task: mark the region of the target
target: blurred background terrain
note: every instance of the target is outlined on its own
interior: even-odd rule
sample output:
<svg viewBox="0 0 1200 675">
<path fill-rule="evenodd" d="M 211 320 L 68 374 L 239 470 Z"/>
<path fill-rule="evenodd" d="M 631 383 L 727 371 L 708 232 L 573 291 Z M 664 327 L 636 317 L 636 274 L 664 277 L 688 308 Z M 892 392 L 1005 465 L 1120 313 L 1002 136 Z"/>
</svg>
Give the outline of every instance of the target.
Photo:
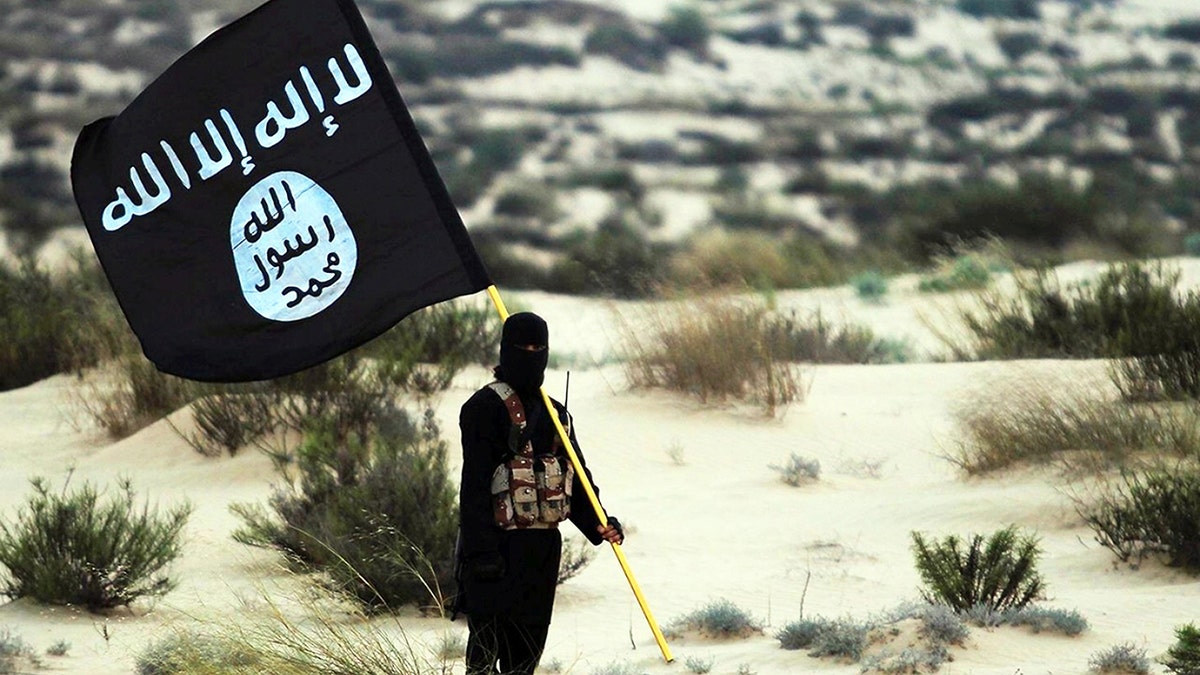
<svg viewBox="0 0 1200 675">
<path fill-rule="evenodd" d="M 693 3 L 565 0 L 467 1 L 358 0 L 383 54 L 493 275 L 503 287 L 635 297 L 672 287 L 725 282 L 780 289 L 841 283 L 867 269 L 889 273 L 922 268 L 936 256 L 998 237 L 1024 262 L 1138 258 L 1200 251 L 1200 7 L 1188 0 L 735 0 L 706 0 Z M 99 116 L 117 113 L 172 61 L 215 29 L 260 3 L 253 0 L 0 0 L 0 212 L 4 250 L 30 254 L 50 240 L 85 241 L 67 177 L 71 147 L 80 127 Z"/>
</svg>

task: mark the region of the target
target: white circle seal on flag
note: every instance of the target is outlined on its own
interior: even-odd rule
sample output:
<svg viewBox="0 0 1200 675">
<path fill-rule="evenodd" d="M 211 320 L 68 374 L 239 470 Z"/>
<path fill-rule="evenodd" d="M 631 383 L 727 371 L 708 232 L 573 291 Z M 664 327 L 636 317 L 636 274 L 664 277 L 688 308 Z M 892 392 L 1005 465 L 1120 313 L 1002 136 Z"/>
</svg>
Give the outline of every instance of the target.
<svg viewBox="0 0 1200 675">
<path fill-rule="evenodd" d="M 311 317 L 332 305 L 346 291 L 356 268 L 358 251 L 355 238 L 341 210 L 331 195 L 313 180 L 297 172 L 284 171 L 272 174 L 251 187 L 239 202 L 232 217 L 230 234 L 234 260 L 243 294 L 249 304 L 257 313 L 270 320 L 285 322 Z"/>
</svg>

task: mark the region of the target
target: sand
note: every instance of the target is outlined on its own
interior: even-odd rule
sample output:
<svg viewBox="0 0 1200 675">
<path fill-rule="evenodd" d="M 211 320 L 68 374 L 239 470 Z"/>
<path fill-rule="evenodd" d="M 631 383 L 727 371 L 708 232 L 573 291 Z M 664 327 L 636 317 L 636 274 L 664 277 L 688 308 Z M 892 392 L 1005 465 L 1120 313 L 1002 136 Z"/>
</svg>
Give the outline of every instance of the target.
<svg viewBox="0 0 1200 675">
<path fill-rule="evenodd" d="M 985 479 L 964 479 L 942 455 L 955 446 L 954 409 L 995 378 L 1064 378 L 1080 387 L 1107 386 L 1103 362 L 917 363 L 881 366 L 808 366 L 809 395 L 773 420 L 740 406 L 707 407 L 669 393 L 628 391 L 615 356 L 614 312 L 634 316 L 640 305 L 523 292 L 509 295 L 510 303 L 542 313 L 552 326 L 552 349 L 567 362 L 548 373 L 547 390 L 561 396 L 567 366 L 572 369 L 570 400 L 580 439 L 609 510 L 631 530 L 624 550 L 658 620 L 664 625 L 717 599 L 729 599 L 762 621 L 764 632 L 742 640 L 714 641 L 687 635 L 670 643 L 678 663 L 665 665 L 611 553 L 602 550 L 590 567 L 561 587 L 544 663 L 557 662 L 572 673 L 591 673 L 613 663 L 648 673 L 686 672 L 686 659 L 713 660 L 712 672 L 801 673 L 858 673 L 860 667 L 780 649 L 774 633 L 800 615 L 863 619 L 920 597 L 909 545 L 913 529 L 934 535 L 986 533 L 1014 523 L 1040 536 L 1049 606 L 1081 611 L 1092 627 L 1077 638 L 1040 634 L 1017 628 L 975 629 L 940 672 L 992 674 L 1083 673 L 1091 653 L 1128 640 L 1160 655 L 1173 641 L 1173 626 L 1200 618 L 1200 581 L 1151 562 L 1136 570 L 1116 564 L 1077 517 L 1055 473 L 1023 470 Z M 0 395 L 0 512 L 9 520 L 29 493 L 28 477 L 45 476 L 57 487 L 66 478 L 112 486 L 123 475 L 163 508 L 186 500 L 196 508 L 186 531 L 185 555 L 173 568 L 181 585 L 163 598 L 104 616 L 22 600 L 0 605 L 0 631 L 8 629 L 40 652 L 61 639 L 72 645 L 66 657 L 44 657 L 52 672 L 101 674 L 134 672 L 135 657 L 152 641 L 201 619 L 225 623 L 261 616 L 270 600 L 294 609 L 299 585 L 269 553 L 244 547 L 229 538 L 238 521 L 227 510 L 232 502 L 265 502 L 275 479 L 269 460 L 252 448 L 232 457 L 206 458 L 193 452 L 171 427 L 189 425 L 185 410 L 118 443 L 71 423 L 73 377 L 60 376 Z M 915 293 L 913 277 L 895 281 L 886 304 L 865 304 L 845 288 L 779 293 L 783 308 L 821 308 L 826 316 L 867 323 L 883 336 L 908 339 L 918 351 L 935 356 L 940 345 L 923 320 L 941 301 Z M 430 648 L 466 625 L 408 612 L 376 622 Z M 461 374 L 437 404 L 437 416 L 449 438 L 454 439 L 458 407 L 489 375 L 475 367 Z M 794 453 L 821 461 L 821 480 L 795 489 L 782 483 L 772 468 Z M 1196 262 L 1177 259 L 1188 284 L 1200 277 Z M 1084 263 L 1064 270 L 1064 276 L 1087 277 L 1099 266 Z"/>
</svg>

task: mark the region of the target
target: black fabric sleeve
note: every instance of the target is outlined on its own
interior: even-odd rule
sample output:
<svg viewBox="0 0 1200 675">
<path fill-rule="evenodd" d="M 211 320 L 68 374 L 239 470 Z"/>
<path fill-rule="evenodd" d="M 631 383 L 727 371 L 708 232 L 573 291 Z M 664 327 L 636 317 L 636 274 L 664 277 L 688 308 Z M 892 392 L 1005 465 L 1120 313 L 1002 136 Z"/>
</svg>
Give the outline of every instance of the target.
<svg viewBox="0 0 1200 675">
<path fill-rule="evenodd" d="M 483 388 L 462 406 L 459 422 L 462 435 L 462 466 L 459 503 L 460 511 L 461 551 L 463 559 L 498 553 L 501 529 L 494 522 L 491 492 L 491 478 L 505 451 L 508 418 L 502 402 L 492 391 Z"/>
<path fill-rule="evenodd" d="M 599 545 L 604 541 L 597 531 L 600 521 L 584 489 L 579 475 L 577 473 L 572 486 L 571 509 L 570 520 L 593 545 Z M 560 403 L 554 401 L 555 405 L 559 412 L 560 421 L 571 420 L 570 429 L 570 439 L 588 480 L 599 499 L 600 491 L 593 479 L 577 439 L 574 421 Z"/>
</svg>

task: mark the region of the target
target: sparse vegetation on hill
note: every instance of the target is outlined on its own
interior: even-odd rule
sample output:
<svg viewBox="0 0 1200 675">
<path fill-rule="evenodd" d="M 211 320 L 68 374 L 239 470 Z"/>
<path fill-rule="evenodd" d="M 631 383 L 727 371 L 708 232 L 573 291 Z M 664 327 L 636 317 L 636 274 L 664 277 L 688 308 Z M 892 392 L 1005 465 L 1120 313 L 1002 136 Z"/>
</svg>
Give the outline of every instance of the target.
<svg viewBox="0 0 1200 675">
<path fill-rule="evenodd" d="M 1181 459 L 1200 455 L 1200 440 L 1194 432 L 1199 419 L 1191 408 L 1176 410 L 1129 404 L 1097 390 L 1083 391 L 1073 390 L 1060 381 L 994 381 L 984 390 L 964 398 L 953 414 L 963 435 L 949 459 L 971 475 L 983 474 L 1022 464 L 1040 465 L 1057 464 L 1071 473 L 1091 473 L 1134 463 L 1139 457 L 1148 456 Z"/>
</svg>

